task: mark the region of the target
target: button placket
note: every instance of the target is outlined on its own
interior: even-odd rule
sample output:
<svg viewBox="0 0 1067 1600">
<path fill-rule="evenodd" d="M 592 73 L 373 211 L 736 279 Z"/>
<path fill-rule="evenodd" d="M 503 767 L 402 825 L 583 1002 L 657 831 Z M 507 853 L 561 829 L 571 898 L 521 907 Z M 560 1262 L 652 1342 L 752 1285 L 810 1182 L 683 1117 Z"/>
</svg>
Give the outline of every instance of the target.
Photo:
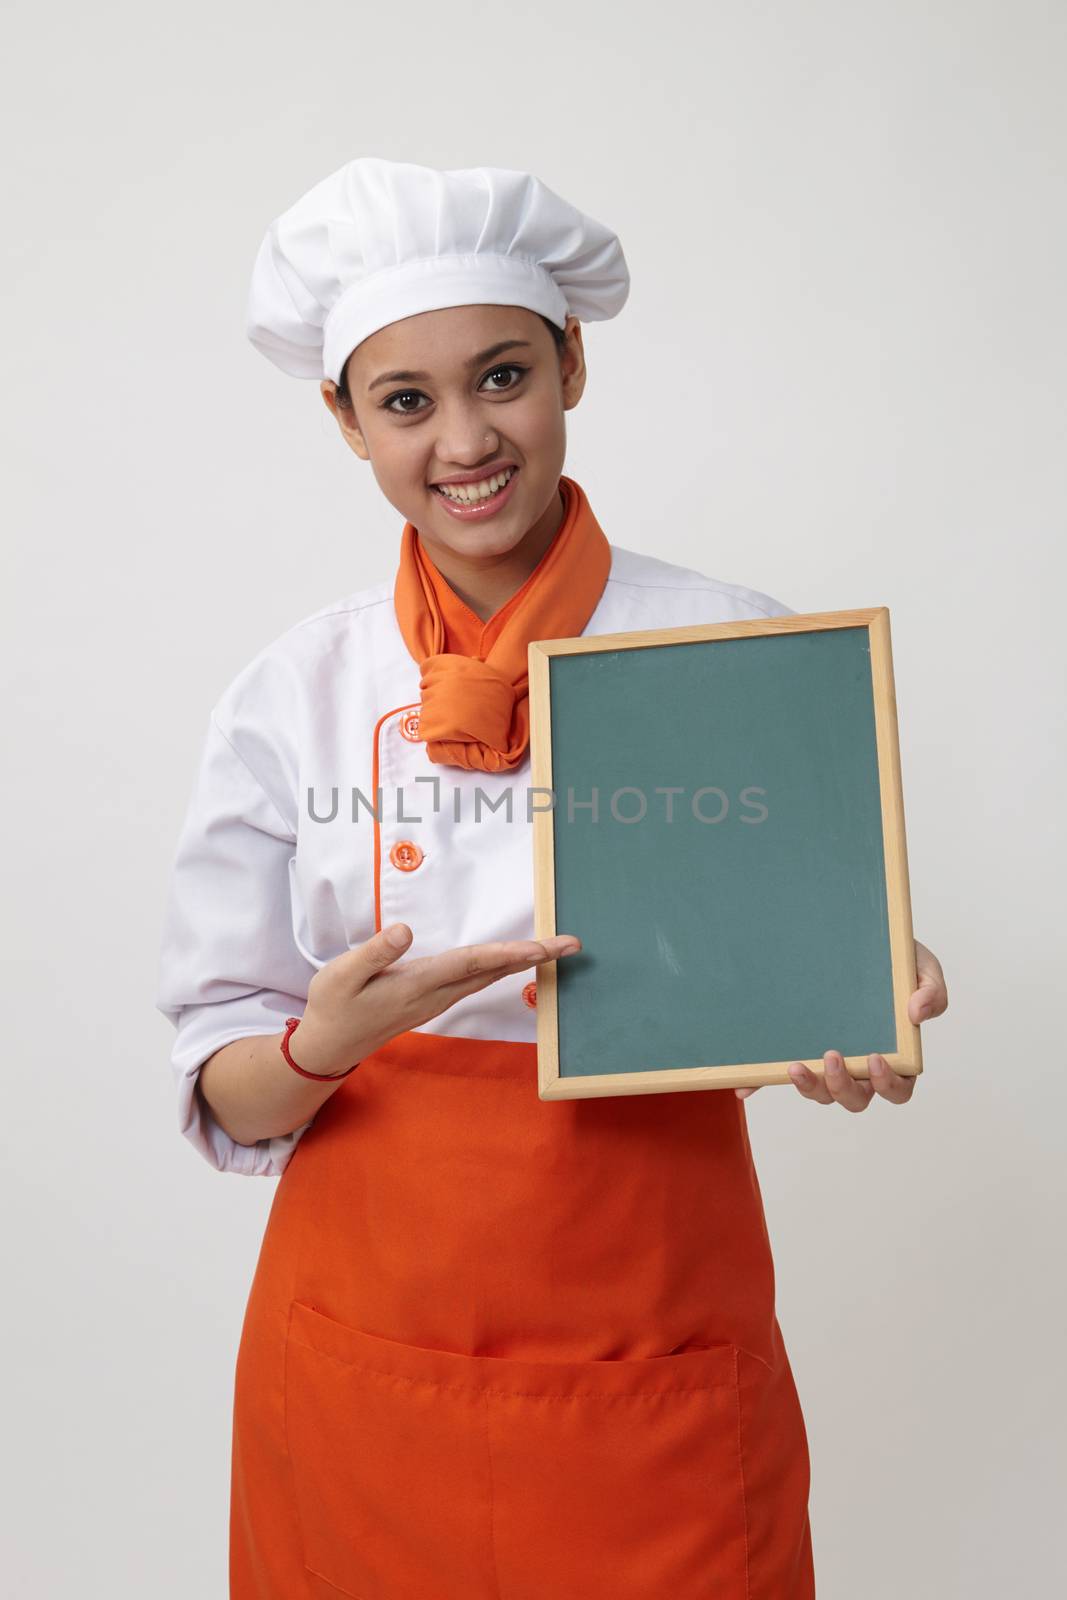
<svg viewBox="0 0 1067 1600">
<path fill-rule="evenodd" d="M 379 784 L 381 791 L 379 902 L 382 928 L 400 920 L 411 926 L 420 955 L 447 948 L 448 895 L 442 892 L 441 869 L 448 865 L 440 856 L 437 821 L 433 810 L 435 785 L 415 779 L 439 776 L 440 769 L 427 761 L 424 741 L 412 737 L 419 706 L 408 704 L 383 722 L 379 731 Z"/>
<path fill-rule="evenodd" d="M 502 777 L 429 762 L 424 741 L 411 739 L 410 704 L 384 720 L 379 731 L 379 784 L 382 790 L 379 897 L 382 928 L 401 920 L 413 927 L 416 955 L 427 955 L 479 941 L 533 937 L 531 832 L 524 813 L 529 772 L 526 765 Z M 514 973 L 463 999 L 423 1025 L 423 1031 L 534 1042 L 536 1034 L 536 987 L 530 971 Z M 479 814 L 473 798 L 476 787 L 495 797 L 502 782 L 514 787 L 513 818 L 485 803 Z M 455 815 L 455 790 L 461 790 L 460 816 Z"/>
</svg>

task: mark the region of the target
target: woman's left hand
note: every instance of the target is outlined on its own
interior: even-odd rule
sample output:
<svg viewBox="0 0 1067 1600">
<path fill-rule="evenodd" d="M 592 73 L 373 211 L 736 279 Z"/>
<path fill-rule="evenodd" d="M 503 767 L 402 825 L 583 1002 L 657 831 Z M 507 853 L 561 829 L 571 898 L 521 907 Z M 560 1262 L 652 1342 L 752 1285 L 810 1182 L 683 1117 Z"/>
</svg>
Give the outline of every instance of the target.
<svg viewBox="0 0 1067 1600">
<path fill-rule="evenodd" d="M 870 1080 L 854 1079 L 846 1068 L 840 1052 L 829 1050 L 824 1055 L 824 1076 L 816 1075 L 800 1062 L 790 1064 L 790 1076 L 799 1092 L 807 1099 L 826 1105 L 836 1103 L 853 1112 L 864 1111 L 876 1093 L 896 1105 L 910 1100 L 917 1077 L 897 1073 L 878 1055 L 868 1056 Z M 908 1017 L 914 1026 L 947 1010 L 948 998 L 943 970 L 936 956 L 924 945 L 915 940 L 917 987 L 908 1000 Z M 734 1090 L 739 1099 L 753 1094 L 759 1086 Z"/>
</svg>

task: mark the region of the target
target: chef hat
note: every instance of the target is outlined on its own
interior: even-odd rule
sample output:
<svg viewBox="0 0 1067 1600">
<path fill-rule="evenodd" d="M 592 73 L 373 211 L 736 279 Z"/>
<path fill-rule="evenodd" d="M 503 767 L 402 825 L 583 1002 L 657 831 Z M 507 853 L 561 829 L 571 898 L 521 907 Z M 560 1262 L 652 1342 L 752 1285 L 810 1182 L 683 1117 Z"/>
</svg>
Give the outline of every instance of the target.
<svg viewBox="0 0 1067 1600">
<path fill-rule="evenodd" d="M 564 328 L 568 313 L 583 321 L 610 319 L 622 309 L 629 293 L 629 276 L 619 239 L 609 228 L 574 208 L 530 173 L 493 167 L 448 170 L 361 156 L 319 182 L 268 227 L 254 264 L 247 309 L 247 334 L 254 345 L 284 371 L 298 377 L 339 380 L 350 352 L 365 338 L 388 323 L 425 311 L 467 304 L 523 305 Z"/>
</svg>

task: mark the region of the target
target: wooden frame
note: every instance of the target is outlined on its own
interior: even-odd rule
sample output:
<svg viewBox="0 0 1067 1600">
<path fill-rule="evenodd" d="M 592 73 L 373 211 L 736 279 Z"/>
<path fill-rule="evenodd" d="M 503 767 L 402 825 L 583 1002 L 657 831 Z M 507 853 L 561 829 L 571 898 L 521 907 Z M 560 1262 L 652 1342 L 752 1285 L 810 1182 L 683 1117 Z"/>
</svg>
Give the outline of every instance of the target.
<svg viewBox="0 0 1067 1600">
<path fill-rule="evenodd" d="M 920 1029 L 909 1021 L 906 1006 L 917 984 L 888 608 L 799 614 L 762 619 L 531 642 L 528 650 L 532 781 L 539 790 L 554 791 L 549 666 L 553 656 L 737 638 L 755 635 L 866 627 L 869 634 L 895 1018 L 898 1049 L 882 1056 L 897 1073 L 914 1076 L 923 1072 Z M 790 1083 L 787 1061 L 562 1077 L 559 1072 L 557 962 L 537 967 L 537 1037 L 539 1098 L 550 1100 Z M 533 812 L 535 936 L 542 939 L 556 934 L 554 856 L 555 808 Z M 867 1056 L 846 1056 L 845 1067 L 854 1078 L 870 1077 Z M 815 1075 L 824 1075 L 823 1059 L 806 1059 L 805 1064 Z"/>
</svg>

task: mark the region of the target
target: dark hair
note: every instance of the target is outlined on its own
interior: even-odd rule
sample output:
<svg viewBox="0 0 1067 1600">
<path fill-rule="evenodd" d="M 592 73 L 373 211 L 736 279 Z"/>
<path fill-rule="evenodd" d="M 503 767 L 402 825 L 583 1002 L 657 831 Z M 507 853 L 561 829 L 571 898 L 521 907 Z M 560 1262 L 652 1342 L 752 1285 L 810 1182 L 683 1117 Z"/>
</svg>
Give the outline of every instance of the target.
<svg viewBox="0 0 1067 1600">
<path fill-rule="evenodd" d="M 566 331 L 542 314 L 540 318 L 553 337 L 558 353 L 563 350 L 566 340 Z M 336 386 L 338 402 L 345 406 L 351 406 L 351 396 L 348 388 L 347 373 L 347 359 Z"/>
</svg>

